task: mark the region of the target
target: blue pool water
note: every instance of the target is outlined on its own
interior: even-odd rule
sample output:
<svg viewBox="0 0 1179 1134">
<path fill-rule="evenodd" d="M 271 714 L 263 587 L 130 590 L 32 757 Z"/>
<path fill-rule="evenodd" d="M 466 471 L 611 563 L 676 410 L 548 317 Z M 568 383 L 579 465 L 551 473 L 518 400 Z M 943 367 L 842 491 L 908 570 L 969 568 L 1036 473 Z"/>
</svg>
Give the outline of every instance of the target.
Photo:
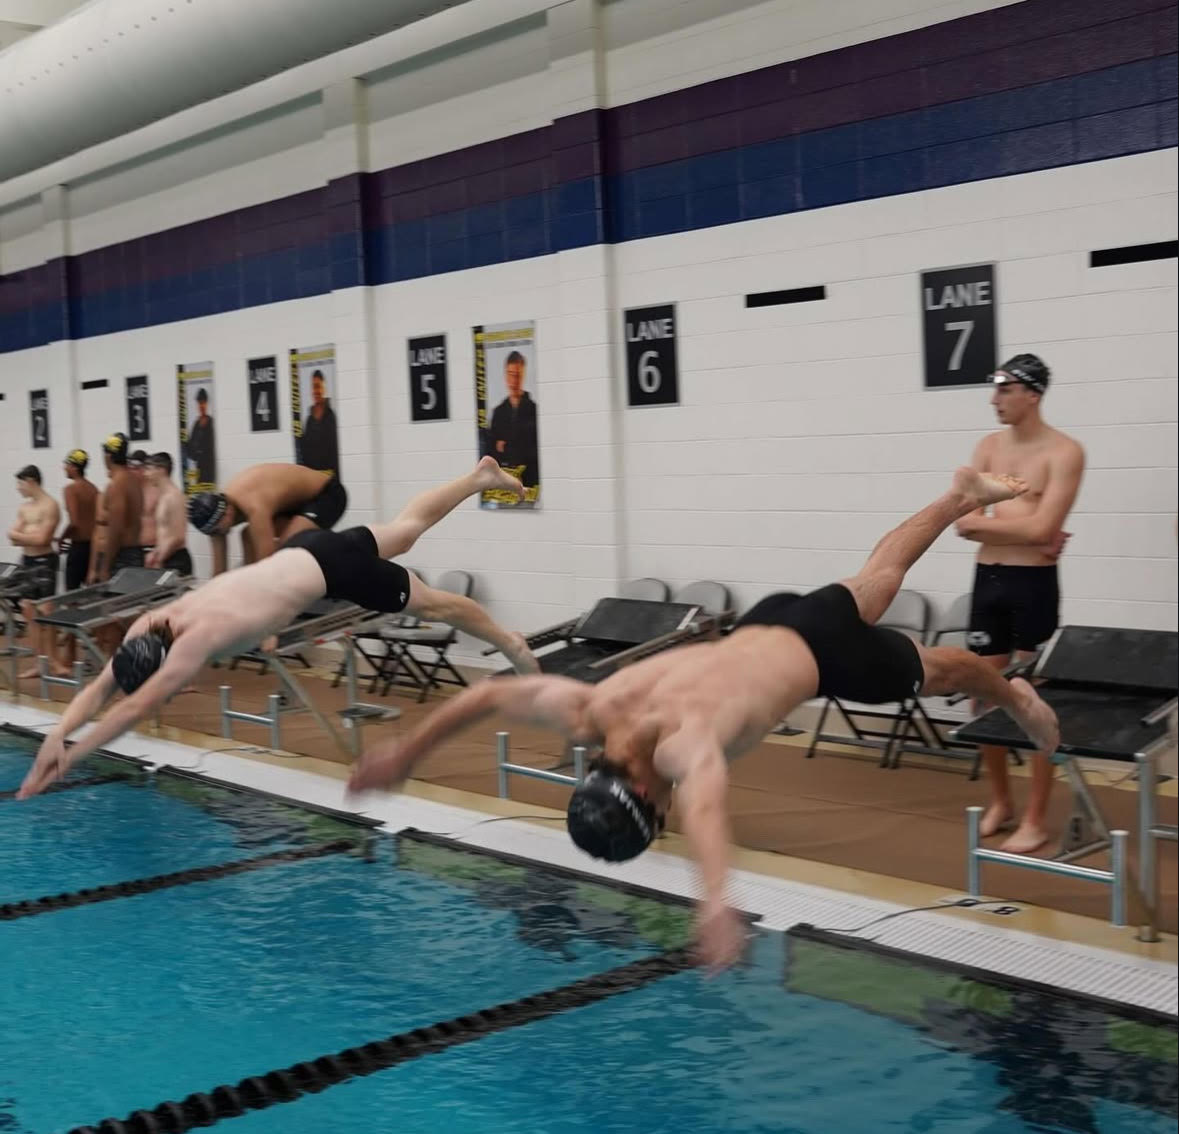
<svg viewBox="0 0 1179 1134">
<path fill-rule="evenodd" d="M 680 945 L 690 927 L 689 910 L 524 866 L 414 841 L 378 837 L 367 857 L 358 850 L 0 923 L 0 1133 L 55 1134 L 353 1046 L 562 985 Z M 763 934 L 747 967 L 711 981 L 693 971 L 331 1087 L 325 1092 L 221 1122 L 226 1134 L 339 1134 L 446 1129 L 447 1134 L 554 1134 L 692 1132 L 942 1131 L 987 1134 L 1070 1131 L 1146 1134 L 1175 1130 L 1173 1030 L 1118 1020 L 1072 1002 L 997 988 L 817 941 Z M 163 776 L 154 784 L 111 783 L 73 789 L 23 804 L 0 800 L 0 903 L 348 838 L 362 846 L 365 833 L 280 803 Z M 0 790 L 15 785 L 29 764 L 29 743 L 0 733 Z"/>
</svg>

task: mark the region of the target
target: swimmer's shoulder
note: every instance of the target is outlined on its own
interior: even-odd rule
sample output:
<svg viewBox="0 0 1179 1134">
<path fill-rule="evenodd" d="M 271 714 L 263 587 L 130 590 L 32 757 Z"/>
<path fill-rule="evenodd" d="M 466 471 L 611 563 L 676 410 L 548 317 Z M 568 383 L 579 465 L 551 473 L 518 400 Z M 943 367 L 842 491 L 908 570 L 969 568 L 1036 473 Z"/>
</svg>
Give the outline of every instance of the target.
<svg viewBox="0 0 1179 1134">
<path fill-rule="evenodd" d="M 1053 427 L 1050 442 L 1053 453 L 1067 458 L 1084 460 L 1085 451 L 1080 442 L 1066 433 Z"/>
</svg>

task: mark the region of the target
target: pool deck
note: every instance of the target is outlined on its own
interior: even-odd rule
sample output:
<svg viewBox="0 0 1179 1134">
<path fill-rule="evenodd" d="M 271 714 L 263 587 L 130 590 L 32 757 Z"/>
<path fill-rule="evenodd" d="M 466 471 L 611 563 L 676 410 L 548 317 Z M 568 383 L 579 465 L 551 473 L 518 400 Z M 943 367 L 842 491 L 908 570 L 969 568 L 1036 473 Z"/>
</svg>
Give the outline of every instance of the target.
<svg viewBox="0 0 1179 1134">
<path fill-rule="evenodd" d="M 697 889 L 683 837 L 672 832 L 640 860 L 616 866 L 587 860 L 563 835 L 561 810 L 415 779 L 400 793 L 372 792 L 352 799 L 343 791 L 347 768 L 341 762 L 304 755 L 250 750 L 250 739 L 235 741 L 165 725 L 159 730 L 129 734 L 107 748 L 155 764 L 183 768 L 303 802 L 350 811 L 381 821 L 389 831 L 410 827 L 450 835 L 474 846 L 510 853 L 683 896 L 694 896 Z M 1131 928 L 1116 928 L 1096 918 L 1006 899 L 1001 904 L 1013 912 L 998 914 L 994 905 L 908 913 L 871 927 L 862 935 L 889 945 L 1025 979 L 1035 980 L 1172 1014 L 1179 1012 L 1179 942 L 1169 933 L 1154 945 L 1138 942 Z M 886 915 L 960 899 L 962 890 L 784 854 L 741 848 L 734 853 L 733 904 L 762 917 L 762 926 L 778 931 L 803 922 L 824 928 L 850 929 Z M 0 699 L 0 721 L 37 729 L 53 722 L 61 706 L 23 699 L 17 704 Z M 524 817 L 478 826 L 489 817 Z"/>
</svg>

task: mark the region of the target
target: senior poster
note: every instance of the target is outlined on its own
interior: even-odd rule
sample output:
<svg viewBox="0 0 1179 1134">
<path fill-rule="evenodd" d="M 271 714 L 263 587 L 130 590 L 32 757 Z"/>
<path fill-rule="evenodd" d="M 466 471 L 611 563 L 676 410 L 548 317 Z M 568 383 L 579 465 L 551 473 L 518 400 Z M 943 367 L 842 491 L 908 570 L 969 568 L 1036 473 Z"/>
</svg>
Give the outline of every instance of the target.
<svg viewBox="0 0 1179 1134">
<path fill-rule="evenodd" d="M 296 463 L 338 477 L 340 465 L 337 421 L 334 406 L 336 368 L 334 346 L 330 344 L 290 350 L 291 404 Z"/>
<path fill-rule="evenodd" d="M 490 509 L 511 508 L 535 509 L 539 507 L 540 489 L 536 349 L 535 324 L 531 321 L 474 327 L 474 360 L 477 421 L 480 455 L 492 455 L 504 469 L 521 480 L 527 492 L 522 502 L 509 492 L 498 490 L 482 492 L 479 506 Z"/>
<path fill-rule="evenodd" d="M 214 366 L 212 362 L 177 365 L 179 433 L 183 486 L 187 495 L 217 490 Z"/>
</svg>

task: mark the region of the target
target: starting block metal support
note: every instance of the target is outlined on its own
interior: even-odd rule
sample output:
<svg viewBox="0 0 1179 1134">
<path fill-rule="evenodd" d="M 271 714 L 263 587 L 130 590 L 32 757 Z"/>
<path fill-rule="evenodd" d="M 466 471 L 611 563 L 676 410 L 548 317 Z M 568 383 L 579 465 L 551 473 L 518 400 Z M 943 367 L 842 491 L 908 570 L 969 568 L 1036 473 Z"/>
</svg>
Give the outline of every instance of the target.
<svg viewBox="0 0 1179 1134">
<path fill-rule="evenodd" d="M 72 667 L 72 672 L 70 676 L 59 676 L 50 673 L 48 669 L 48 658 L 41 654 L 38 658 L 38 677 L 40 688 L 40 699 L 45 700 L 50 700 L 50 686 L 60 686 L 81 689 L 86 682 L 86 663 L 80 658 L 76 658 Z"/>
<path fill-rule="evenodd" d="M 0 656 L 7 658 L 9 665 L 8 684 L 13 697 L 19 699 L 21 694 L 18 674 L 20 661 L 26 657 L 32 656 L 33 652 L 29 647 L 18 645 L 15 609 L 10 603 L 5 602 L 5 632 L 7 644 L 0 652 Z"/>
<path fill-rule="evenodd" d="M 281 749 L 281 740 L 280 717 L 284 710 L 282 694 L 273 693 L 268 696 L 268 711 L 263 714 L 253 714 L 232 709 L 231 704 L 232 687 L 224 684 L 219 687 L 221 722 L 221 735 L 229 740 L 233 738 L 232 723 L 236 721 L 259 724 L 268 726 L 270 733 L 270 746 L 275 749 Z"/>
<path fill-rule="evenodd" d="M 355 648 L 350 636 L 342 635 L 340 639 L 345 653 L 345 670 L 347 678 L 348 706 L 338 712 L 340 726 L 335 725 L 317 706 L 291 671 L 285 659 L 277 653 L 263 655 L 281 685 L 283 692 L 269 694 L 267 712 L 254 714 L 231 709 L 232 688 L 228 685 L 220 685 L 220 703 L 223 737 L 232 738 L 232 722 L 237 721 L 265 725 L 270 729 L 270 744 L 272 748 L 281 748 L 280 720 L 283 714 L 306 711 L 341 751 L 355 758 L 360 755 L 362 746 L 362 728 L 365 723 L 393 720 L 400 716 L 400 709 L 358 702 Z"/>
<path fill-rule="evenodd" d="M 510 762 L 510 734 L 505 730 L 496 733 L 497 751 L 497 773 L 499 798 L 509 799 L 509 775 L 517 775 L 552 783 L 575 786 L 584 779 L 587 748 L 581 745 L 572 747 L 573 775 L 557 771 L 540 769 Z"/>
<path fill-rule="evenodd" d="M 1093 796 L 1089 785 L 1073 758 L 1054 756 L 1052 762 L 1058 765 L 1063 765 L 1072 790 L 1071 810 L 1061 841 L 1059 852 L 1053 856 L 1055 861 L 1067 863 L 1110 848 L 1112 844 L 1111 832 Z"/>
<path fill-rule="evenodd" d="M 1126 926 L 1127 856 L 1128 831 L 1123 830 L 1110 831 L 1111 859 L 1111 870 L 1103 870 L 1080 866 L 1057 859 L 1045 859 L 984 848 L 980 844 L 980 826 L 984 809 L 980 806 L 967 807 L 968 836 L 967 887 L 970 897 L 981 897 L 981 862 L 994 862 L 1112 886 L 1110 922 L 1117 927 Z"/>
<path fill-rule="evenodd" d="M 356 647 L 351 635 L 347 635 L 340 640 L 345 654 L 344 663 L 348 706 L 338 713 L 342 726 L 347 733 L 348 749 L 354 758 L 360 758 L 363 743 L 362 732 L 365 723 L 375 723 L 397 719 L 401 714 L 401 710 L 391 706 L 383 706 L 357 701 L 358 689 Z"/>
<path fill-rule="evenodd" d="M 1159 941 L 1158 918 L 1160 899 L 1157 854 L 1157 841 L 1162 840 L 1176 842 L 1179 835 L 1176 825 L 1161 824 L 1157 823 L 1157 754 L 1166 745 L 1160 744 L 1136 755 L 1138 770 L 1139 879 L 1145 915 L 1138 929 L 1137 939 L 1144 942 L 1155 942 Z"/>
</svg>

